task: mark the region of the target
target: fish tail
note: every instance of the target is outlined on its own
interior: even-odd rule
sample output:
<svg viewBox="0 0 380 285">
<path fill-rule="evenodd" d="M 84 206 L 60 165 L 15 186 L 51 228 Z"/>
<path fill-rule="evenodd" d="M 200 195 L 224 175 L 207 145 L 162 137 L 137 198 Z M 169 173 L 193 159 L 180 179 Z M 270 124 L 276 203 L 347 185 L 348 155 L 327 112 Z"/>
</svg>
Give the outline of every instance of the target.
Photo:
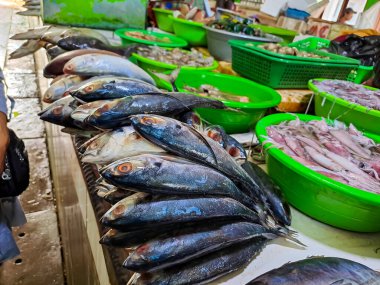
<svg viewBox="0 0 380 285">
<path fill-rule="evenodd" d="M 289 229 L 285 227 L 278 229 L 279 236 L 280 236 L 297 244 L 303 247 L 308 247 L 304 244 L 297 238 L 298 234 L 297 232 Z"/>
</svg>

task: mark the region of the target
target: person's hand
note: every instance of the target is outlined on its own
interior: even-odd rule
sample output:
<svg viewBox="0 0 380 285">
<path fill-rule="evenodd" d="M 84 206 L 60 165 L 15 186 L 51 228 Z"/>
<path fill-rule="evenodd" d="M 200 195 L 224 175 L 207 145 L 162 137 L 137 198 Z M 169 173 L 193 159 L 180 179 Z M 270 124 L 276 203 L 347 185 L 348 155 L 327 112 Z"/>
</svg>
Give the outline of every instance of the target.
<svg viewBox="0 0 380 285">
<path fill-rule="evenodd" d="M 6 115 L 0 112 L 0 174 L 2 174 L 4 170 L 5 166 L 5 158 L 7 149 L 9 142 L 9 132 L 7 126 L 7 120 Z"/>
</svg>

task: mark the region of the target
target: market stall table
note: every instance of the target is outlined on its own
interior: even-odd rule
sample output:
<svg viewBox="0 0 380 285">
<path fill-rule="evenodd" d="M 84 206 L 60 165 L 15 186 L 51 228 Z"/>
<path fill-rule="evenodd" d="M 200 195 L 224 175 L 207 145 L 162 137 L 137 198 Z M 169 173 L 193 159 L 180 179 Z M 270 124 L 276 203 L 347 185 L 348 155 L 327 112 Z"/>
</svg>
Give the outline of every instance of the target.
<svg viewBox="0 0 380 285">
<path fill-rule="evenodd" d="M 246 268 L 226 276 L 212 283 L 229 285 L 244 284 L 263 273 L 291 261 L 302 259 L 311 256 L 330 256 L 346 258 L 356 261 L 380 271 L 380 233 L 371 234 L 355 233 L 337 229 L 318 222 L 292 208 L 293 220 L 291 229 L 298 232 L 298 239 L 308 247 L 304 248 L 281 239 L 271 242 L 264 249 Z M 76 156 L 74 147 L 67 145 L 69 135 L 62 135 L 60 139 L 56 139 L 58 127 L 47 129 L 48 139 L 51 159 L 62 156 L 62 150 L 65 149 L 65 155 L 68 159 L 54 162 L 58 167 L 52 169 L 55 186 L 62 182 L 61 173 L 57 173 L 60 163 L 68 172 L 72 171 L 71 178 L 75 187 L 71 190 L 71 195 L 77 195 L 85 228 L 98 275 L 101 284 L 118 284 L 119 282 L 109 276 L 110 270 L 109 263 L 104 260 L 106 255 L 98 241 L 102 230 L 97 221 L 96 211 L 85 188 L 84 178 L 78 171 L 80 163 L 68 169 L 67 164 L 75 164 Z M 47 61 L 42 51 L 37 56 L 40 92 L 42 96 L 48 85 L 47 80 L 42 77 L 42 68 Z M 75 241 L 65 239 L 68 244 Z M 113 272 L 113 276 L 117 278 L 117 273 Z M 64 261 L 72 263 L 73 259 Z M 120 248 L 120 252 L 126 252 Z"/>
</svg>

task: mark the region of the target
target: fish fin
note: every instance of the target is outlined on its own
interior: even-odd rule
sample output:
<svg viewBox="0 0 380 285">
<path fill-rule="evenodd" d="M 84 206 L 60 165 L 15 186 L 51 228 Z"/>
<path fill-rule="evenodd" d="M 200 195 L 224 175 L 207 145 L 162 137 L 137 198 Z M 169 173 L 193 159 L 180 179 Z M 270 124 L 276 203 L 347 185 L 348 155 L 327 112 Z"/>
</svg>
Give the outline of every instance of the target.
<svg viewBox="0 0 380 285">
<path fill-rule="evenodd" d="M 280 236 L 285 238 L 286 239 L 291 241 L 303 247 L 307 247 L 307 246 L 297 239 L 297 237 L 298 233 L 294 231 L 284 227 L 284 228 L 279 229 L 278 232 Z"/>
<path fill-rule="evenodd" d="M 185 126 L 189 128 L 191 132 L 201 140 L 207 147 L 211 152 L 213 158 L 216 165 L 218 165 L 218 162 L 215 154 L 211 146 L 207 140 L 199 131 L 194 128 L 190 126 L 185 124 L 186 123 L 181 123 Z"/>
</svg>

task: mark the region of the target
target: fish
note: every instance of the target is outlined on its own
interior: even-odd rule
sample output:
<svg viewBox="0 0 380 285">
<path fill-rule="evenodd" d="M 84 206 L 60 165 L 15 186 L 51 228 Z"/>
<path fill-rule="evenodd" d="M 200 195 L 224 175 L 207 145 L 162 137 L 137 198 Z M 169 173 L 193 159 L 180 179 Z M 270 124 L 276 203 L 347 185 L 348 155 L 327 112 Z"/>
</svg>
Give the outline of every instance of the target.
<svg viewBox="0 0 380 285">
<path fill-rule="evenodd" d="M 311 285 L 320 285 L 324 284 L 335 285 L 357 285 L 361 284 L 376 285 L 380 285 L 380 273 L 373 270 L 366 266 L 351 260 L 335 257 L 313 257 L 293 262 L 287 263 L 280 267 L 267 272 L 252 280 L 246 285 L 302 285 L 306 284 Z"/>
<path fill-rule="evenodd" d="M 63 69 L 64 73 L 81 75 L 88 76 L 110 75 L 123 76 L 129 77 L 142 80 L 153 85 L 155 85 L 154 81 L 149 74 L 148 74 L 142 69 L 128 60 L 115 56 L 108 55 L 104 54 L 87 54 L 83 55 L 77 56 L 70 60 L 65 64 Z"/>
<path fill-rule="evenodd" d="M 46 49 L 46 51 L 49 57 L 50 61 L 54 59 L 60 55 L 66 53 L 67 51 L 57 46 L 53 46 L 51 47 Z M 63 72 L 62 73 L 63 75 Z"/>
<path fill-rule="evenodd" d="M 16 12 L 17 15 L 26 16 L 40 16 L 42 15 L 40 10 L 38 9 L 28 9 L 28 10 Z"/>
<path fill-rule="evenodd" d="M 224 129 L 220 126 L 219 126 L 213 125 L 215 126 L 209 126 L 205 128 L 205 132 L 207 136 L 216 141 L 237 161 L 240 163 L 244 163 L 247 159 L 247 155 L 245 150 L 241 144 L 234 138 L 226 133 Z"/>
<path fill-rule="evenodd" d="M 66 77 L 52 84 L 45 92 L 43 97 L 43 101 L 46 103 L 52 103 L 64 97 L 65 96 L 69 95 L 69 93 L 65 93 L 68 89 L 74 86 L 80 82 L 83 81 L 83 78 L 79 76 L 75 75 L 71 75 L 71 76 Z"/>
<path fill-rule="evenodd" d="M 94 38 L 104 43 L 105 44 L 109 44 L 109 42 L 107 38 L 101 33 L 93 29 L 83 28 L 76 28 L 66 27 L 66 29 L 62 30 L 49 30 L 44 33 L 41 37 L 41 39 L 52 44 L 57 45 L 60 40 L 68 37 L 75 36 L 81 36 Z"/>
<path fill-rule="evenodd" d="M 136 192 L 134 192 L 123 189 L 120 189 L 103 181 L 96 186 L 96 190 L 97 196 L 103 199 L 112 205 L 129 196 Z"/>
<path fill-rule="evenodd" d="M 79 102 L 70 96 L 65 97 L 60 99 L 56 101 L 39 113 L 38 114 L 41 120 L 49 122 L 58 125 L 70 128 L 76 129 L 80 128 L 81 129 L 87 129 L 91 130 L 92 128 L 80 123 L 81 122 L 76 121 L 71 118 L 71 114 L 80 104 Z"/>
<path fill-rule="evenodd" d="M 169 118 L 156 115 L 135 115 L 130 118 L 132 125 L 137 132 L 144 137 L 154 143 L 171 153 L 175 154 L 216 169 L 224 174 L 232 180 L 244 193 L 250 197 L 256 202 L 256 211 L 263 221 L 270 222 L 268 217 L 265 213 L 265 209 L 262 208 L 261 191 L 258 185 L 217 142 L 206 137 L 190 126 L 174 119 Z"/>
<path fill-rule="evenodd" d="M 174 284 L 178 285 L 197 284 L 206 284 L 223 276 L 239 269 L 248 264 L 265 246 L 267 242 L 267 238 L 258 238 L 251 241 L 244 242 L 240 244 L 228 247 L 224 249 L 199 258 L 181 265 L 168 268 L 150 273 L 144 273 L 139 276 L 136 281 L 135 285 L 169 285 Z"/>
<path fill-rule="evenodd" d="M 143 81 L 136 79 L 124 77 L 112 76 L 100 76 L 96 77 L 93 77 L 78 85 L 77 88 L 71 90 L 70 94 L 75 97 L 86 102 L 108 99 L 116 99 L 125 97 L 133 95 L 146 94 L 160 94 L 163 92 L 156 87 Z"/>
<path fill-rule="evenodd" d="M 81 158 L 82 162 L 105 165 L 126 157 L 136 156 L 145 153 L 164 153 L 165 151 L 161 148 L 153 144 L 136 133 L 133 128 L 127 126 L 108 132 L 103 133 L 92 139 L 90 143 L 87 146 Z"/>
<path fill-rule="evenodd" d="M 193 195 L 204 196 L 229 197 L 238 201 L 249 208 L 253 207 L 254 201 L 246 195 L 229 179 L 221 173 L 211 168 L 188 161 L 180 158 L 162 154 L 158 155 L 154 154 L 142 154 L 137 156 L 121 159 L 112 163 L 101 169 L 100 173 L 103 178 L 109 183 L 122 188 L 129 187 L 136 189 L 140 191 L 155 194 L 178 195 L 184 195 L 189 196 Z"/>
<path fill-rule="evenodd" d="M 278 185 L 274 183 L 270 176 L 263 171 L 259 166 L 251 162 L 247 161 L 241 165 L 244 170 L 256 181 L 260 184 L 260 188 L 265 196 L 266 205 L 267 205 L 273 214 L 273 217 L 280 223 L 284 225 L 291 226 L 291 214 L 290 207 L 285 198 L 281 190 Z"/>
<path fill-rule="evenodd" d="M 50 83 L 50 85 L 51 85 L 60 80 L 64 78 L 72 76 L 72 75 L 67 74 L 64 74 L 57 76 L 53 78 L 52 79 Z"/>
<path fill-rule="evenodd" d="M 159 237 L 139 245 L 129 256 L 122 265 L 129 270 L 140 273 L 160 270 L 180 264 L 186 263 L 194 259 L 242 242 L 258 238 L 274 239 L 278 237 L 274 230 L 269 230 L 260 225 L 246 222 L 238 222 L 234 223 L 221 225 L 206 225 L 202 227 L 198 227 L 182 229 L 173 235 L 171 234 L 167 237 Z"/>
<path fill-rule="evenodd" d="M 67 29 L 67 27 L 55 26 L 43 26 L 41 27 L 29 29 L 25 32 L 18 33 L 10 37 L 10 39 L 15 40 L 31 40 L 31 39 L 35 40 L 39 40 L 45 33 L 49 31 L 51 32 L 55 31 L 57 32 L 61 32 Z"/>
<path fill-rule="evenodd" d="M 86 123 L 101 129 L 111 129 L 116 128 L 130 124 L 130 116 L 137 114 L 154 114 L 171 115 L 180 113 L 186 110 L 190 110 L 197 107 L 219 108 L 219 109 L 225 106 L 219 101 L 207 99 L 196 96 L 186 93 L 164 93 L 166 94 L 144 95 L 134 95 L 114 100 L 101 106 L 94 112 L 86 118 Z"/>
<path fill-rule="evenodd" d="M 137 50 L 138 44 L 133 44 L 126 46 L 114 46 L 104 43 L 103 41 L 96 38 L 82 35 L 77 36 L 70 36 L 60 39 L 57 43 L 58 46 L 66 50 L 90 49 L 94 49 L 111 51 L 124 57 L 128 58 Z"/>
<path fill-rule="evenodd" d="M 29 40 L 25 42 L 18 48 L 9 55 L 9 59 L 17 59 L 23 57 L 27 55 L 32 54 L 41 48 L 45 46 L 46 42 L 39 40 Z"/>
<path fill-rule="evenodd" d="M 93 49 L 86 49 L 82 50 L 78 50 L 68 51 L 56 57 L 45 66 L 43 71 L 44 77 L 50 78 L 55 77 L 64 73 L 63 70 L 65 64 L 73 58 L 81 55 L 88 54 L 106 54 L 114 56 L 120 56 L 117 54 L 109 51 Z"/>
<path fill-rule="evenodd" d="M 124 231 L 132 231 L 152 227 L 167 226 L 165 225 L 210 221 L 208 222 L 231 220 L 244 220 L 259 224 L 259 218 L 257 214 L 234 199 L 209 197 L 205 198 L 193 198 L 163 197 L 149 201 L 146 200 L 149 194 L 138 192 L 138 193 L 128 197 L 118 202 L 105 213 L 101 219 L 101 223 L 105 226 Z M 134 195 L 144 195 L 142 200 Z"/>
</svg>

